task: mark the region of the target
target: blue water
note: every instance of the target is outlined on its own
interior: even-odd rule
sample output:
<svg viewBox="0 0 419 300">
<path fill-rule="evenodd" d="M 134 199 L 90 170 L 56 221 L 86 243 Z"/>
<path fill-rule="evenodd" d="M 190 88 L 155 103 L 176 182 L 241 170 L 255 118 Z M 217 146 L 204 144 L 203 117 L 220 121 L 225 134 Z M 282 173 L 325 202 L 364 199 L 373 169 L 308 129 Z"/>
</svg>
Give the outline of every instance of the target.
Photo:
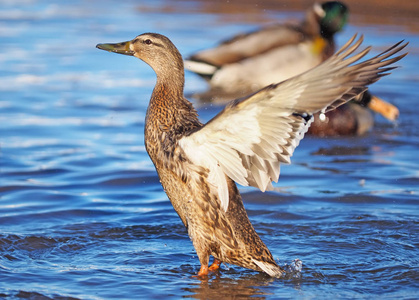
<svg viewBox="0 0 419 300">
<path fill-rule="evenodd" d="M 375 129 L 364 137 L 319 139 L 314 137 L 305 138 L 295 152 L 292 165 L 282 167 L 281 177 L 273 192 L 263 194 L 251 188 L 241 188 L 250 219 L 280 265 L 298 258 L 304 262 L 300 278 L 274 280 L 263 274 L 234 266 L 224 266 L 205 281 L 192 276 L 199 270 L 199 262 L 185 230 L 162 189 L 153 166 L 145 151 L 143 137 L 145 111 L 155 80 L 154 73 L 147 65 L 133 58 L 108 53 L 94 49 L 97 43 L 126 41 L 143 32 L 158 32 L 169 36 L 185 56 L 241 31 L 253 29 L 262 18 L 299 18 L 302 14 L 276 11 L 254 11 L 241 15 L 203 12 L 204 3 L 192 1 L 76 1 L 53 4 L 48 0 L 19 1 L 1 1 L 0 17 L 0 299 L 128 299 L 151 298 L 243 299 L 250 296 L 261 299 L 295 298 L 310 299 L 384 299 L 413 299 L 419 296 L 419 163 L 418 159 L 419 143 L 418 94 L 419 34 L 397 23 L 397 15 L 393 24 L 350 24 L 338 38 L 340 45 L 356 32 L 365 33 L 366 44 L 374 45 L 374 53 L 401 39 L 410 41 L 408 56 L 398 63 L 401 67 L 372 87 L 374 93 L 399 107 L 401 116 L 396 126 L 377 116 Z M 186 95 L 206 90 L 206 84 L 194 74 L 186 73 Z M 196 103 L 203 121 L 210 119 L 221 107 L 207 103 Z"/>
</svg>

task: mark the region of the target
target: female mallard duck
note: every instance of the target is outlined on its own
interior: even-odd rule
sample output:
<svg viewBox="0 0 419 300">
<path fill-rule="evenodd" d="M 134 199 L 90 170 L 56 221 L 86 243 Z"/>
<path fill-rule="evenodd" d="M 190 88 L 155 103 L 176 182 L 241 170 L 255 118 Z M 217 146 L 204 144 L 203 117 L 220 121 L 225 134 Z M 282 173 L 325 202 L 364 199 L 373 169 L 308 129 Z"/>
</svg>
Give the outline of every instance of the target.
<svg viewBox="0 0 419 300">
<path fill-rule="evenodd" d="M 185 61 L 185 68 L 205 78 L 209 82 L 211 89 L 200 95 L 201 98 L 230 99 L 244 96 L 270 84 L 282 81 L 309 70 L 325 60 L 335 52 L 335 46 L 334 35 L 342 29 L 347 22 L 348 14 L 348 9 L 342 2 L 332 1 L 313 5 L 306 13 L 306 17 L 299 25 L 283 24 L 278 24 L 266 27 L 254 32 L 237 36 L 220 44 L 216 47 L 198 52 Z M 358 107 L 353 105 L 339 107 L 337 111 L 324 115 L 315 116 L 312 126 L 308 133 L 325 136 L 334 135 L 360 135 L 369 130 L 373 125 L 373 116 L 370 110 L 380 113 L 386 118 L 393 122 L 399 115 L 397 107 L 367 93 L 360 96 L 352 102 L 362 104 Z"/>
<path fill-rule="evenodd" d="M 116 44 L 98 44 L 99 49 L 137 57 L 151 66 L 156 73 L 157 79 L 146 114 L 145 131 L 145 147 L 157 170 L 161 183 L 171 202 L 187 229 L 202 266 L 197 276 L 206 276 L 210 270 L 215 270 L 224 262 L 267 273 L 271 276 L 280 277 L 285 273 L 277 264 L 266 246 L 256 233 L 248 218 L 235 182 L 245 186 L 252 185 L 264 191 L 272 186 L 270 182 L 278 180 L 280 163 L 290 163 L 290 157 L 309 126 L 311 115 L 318 111 L 334 107 L 349 100 L 366 89 L 366 85 L 376 81 L 392 68 L 388 66 L 405 56 L 390 57 L 405 47 L 399 43 L 378 56 L 357 64 L 352 65 L 369 52 L 369 48 L 354 56 L 347 57 L 361 45 L 362 38 L 355 42 L 353 38 L 335 55 L 321 65 L 301 75 L 278 84 L 269 86 L 250 96 L 232 102 L 220 113 L 205 125 L 200 122 L 196 111 L 188 100 L 184 98 L 184 71 L 182 58 L 178 50 L 167 37 L 153 33 L 144 33 L 130 41 Z M 208 267 L 211 254 L 216 260 Z"/>
</svg>

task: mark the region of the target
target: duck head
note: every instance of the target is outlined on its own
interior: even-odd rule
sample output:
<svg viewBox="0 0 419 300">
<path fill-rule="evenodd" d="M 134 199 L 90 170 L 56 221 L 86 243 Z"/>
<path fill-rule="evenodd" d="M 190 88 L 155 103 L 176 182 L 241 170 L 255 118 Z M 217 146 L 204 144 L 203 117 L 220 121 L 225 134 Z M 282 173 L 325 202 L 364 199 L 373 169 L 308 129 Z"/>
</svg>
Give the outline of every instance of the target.
<svg viewBox="0 0 419 300">
<path fill-rule="evenodd" d="M 344 26 L 346 25 L 349 11 L 346 5 L 338 1 L 331 1 L 329 2 L 325 2 L 321 4 L 315 4 L 314 9 L 319 21 L 320 26 L 321 34 L 324 38 L 331 38 L 337 32 L 341 31 Z"/>
<path fill-rule="evenodd" d="M 111 44 L 98 44 L 96 47 L 103 50 L 116 53 L 130 56 L 134 56 L 142 60 L 153 68 L 157 75 L 158 79 L 162 79 L 170 77 L 174 74 L 180 74 L 182 78 L 179 79 L 182 80 L 184 71 L 183 64 L 183 60 L 180 53 L 171 41 L 166 37 L 162 35 L 154 33 L 144 33 L 129 41 Z"/>
</svg>

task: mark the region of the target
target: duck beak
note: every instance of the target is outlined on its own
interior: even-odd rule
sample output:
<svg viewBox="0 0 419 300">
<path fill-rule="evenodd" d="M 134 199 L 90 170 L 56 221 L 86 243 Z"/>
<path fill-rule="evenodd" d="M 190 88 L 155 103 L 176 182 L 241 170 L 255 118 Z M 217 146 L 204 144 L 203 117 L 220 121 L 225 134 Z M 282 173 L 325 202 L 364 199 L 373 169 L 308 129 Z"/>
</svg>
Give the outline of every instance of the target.
<svg viewBox="0 0 419 300">
<path fill-rule="evenodd" d="M 395 121 L 399 116 L 399 111 L 397 107 L 375 96 L 372 96 L 370 102 L 368 103 L 368 107 L 373 111 L 380 114 L 386 118 L 391 121 Z"/>
<path fill-rule="evenodd" d="M 125 42 L 124 42 L 112 44 L 100 44 L 96 45 L 96 48 L 107 51 L 125 55 L 133 56 L 135 54 L 134 53 L 130 48 L 130 46 L 131 42 L 129 41 Z"/>
</svg>

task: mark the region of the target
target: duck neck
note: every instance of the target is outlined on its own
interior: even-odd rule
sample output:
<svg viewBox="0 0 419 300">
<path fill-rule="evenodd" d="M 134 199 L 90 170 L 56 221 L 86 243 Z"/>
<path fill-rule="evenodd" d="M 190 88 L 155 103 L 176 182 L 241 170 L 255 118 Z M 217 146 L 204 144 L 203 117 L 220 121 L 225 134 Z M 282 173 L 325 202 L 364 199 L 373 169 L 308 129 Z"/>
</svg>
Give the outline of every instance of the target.
<svg viewBox="0 0 419 300">
<path fill-rule="evenodd" d="M 335 51 L 335 46 L 333 34 L 330 36 L 329 32 L 322 27 L 321 22 L 316 14 L 313 10 L 308 10 L 307 14 L 305 19 L 301 25 L 303 30 L 309 37 L 321 44 L 317 44 L 318 48 L 316 47 L 321 54 L 322 52 L 322 59 L 324 60 L 331 56 Z"/>
<path fill-rule="evenodd" d="M 203 125 L 198 121 L 198 115 L 196 111 L 188 100 L 183 97 L 183 79 L 175 81 L 171 80 L 165 80 L 158 78 L 147 110 L 144 136 L 146 149 L 151 158 L 156 166 L 160 166 L 162 162 L 169 161 L 171 156 L 175 151 L 176 141 L 188 133 Z"/>
<path fill-rule="evenodd" d="M 177 75 L 171 74 L 176 77 L 169 78 L 166 76 L 158 76 L 155 88 L 154 88 L 147 112 L 146 125 L 158 131 L 162 130 L 165 131 L 176 130 L 176 128 L 181 127 L 186 123 L 198 120 L 197 114 L 191 103 L 183 96 L 184 82 L 183 74 Z"/>
<path fill-rule="evenodd" d="M 161 104 L 170 105 L 174 104 L 173 101 L 178 102 L 182 102 L 185 100 L 183 95 L 184 89 L 184 74 L 173 74 L 174 72 L 170 75 L 159 75 L 157 78 L 156 84 L 152 94 L 152 98 L 150 99 L 156 98 L 158 99 L 162 97 L 166 99 L 165 103 L 159 103 Z"/>
</svg>

